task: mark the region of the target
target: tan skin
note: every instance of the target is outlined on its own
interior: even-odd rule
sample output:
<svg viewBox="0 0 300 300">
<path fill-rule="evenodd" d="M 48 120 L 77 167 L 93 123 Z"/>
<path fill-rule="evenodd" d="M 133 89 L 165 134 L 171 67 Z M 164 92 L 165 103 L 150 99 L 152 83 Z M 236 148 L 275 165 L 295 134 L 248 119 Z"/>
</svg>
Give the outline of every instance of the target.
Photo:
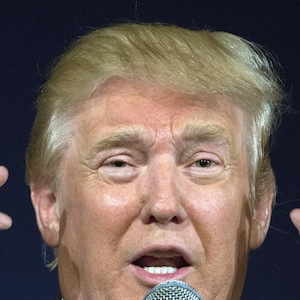
<svg viewBox="0 0 300 300">
<path fill-rule="evenodd" d="M 243 288 L 249 250 L 259 247 L 263 241 L 269 226 L 273 193 L 267 190 L 254 206 L 250 205 L 247 152 L 245 146 L 245 115 L 238 107 L 231 103 L 224 104 L 220 99 L 213 95 L 190 96 L 172 92 L 155 85 L 138 82 L 117 81 L 103 89 L 100 94 L 89 100 L 75 117 L 74 135 L 63 158 L 63 175 L 59 190 L 54 190 L 50 184 L 32 185 L 32 200 L 36 213 L 39 227 L 44 239 L 50 246 L 59 248 L 59 275 L 63 299 L 135 299 L 140 299 L 156 284 L 167 279 L 177 279 L 185 281 L 197 289 L 204 299 L 239 299 Z M 168 266 L 168 271 L 163 272 L 161 266 Z"/>
<path fill-rule="evenodd" d="M 298 208 L 293 210 L 292 210 L 290 214 L 291 221 L 292 221 L 294 225 L 297 229 L 300 235 L 300 209 Z"/>
<path fill-rule="evenodd" d="M 12 219 L 7 215 L 1 212 L 0 213 L 0 230 L 4 230 L 9 229 L 12 225 Z M 0 166 L 0 187 L 7 181 L 8 177 L 8 171 L 4 166 Z"/>
</svg>

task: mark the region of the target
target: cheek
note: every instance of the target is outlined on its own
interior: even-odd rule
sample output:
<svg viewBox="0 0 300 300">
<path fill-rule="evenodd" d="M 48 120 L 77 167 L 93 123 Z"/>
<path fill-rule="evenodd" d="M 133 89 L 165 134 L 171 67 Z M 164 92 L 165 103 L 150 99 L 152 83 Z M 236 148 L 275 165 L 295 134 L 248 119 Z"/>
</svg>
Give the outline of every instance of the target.
<svg viewBox="0 0 300 300">
<path fill-rule="evenodd" d="M 190 199 L 187 209 L 189 212 L 190 218 L 197 232 L 198 236 L 200 236 L 204 243 L 206 242 L 215 244 L 224 243 L 232 243 L 242 231 L 249 233 L 249 223 L 250 217 L 249 200 L 244 191 L 233 189 L 235 188 L 229 187 L 226 188 L 222 187 L 213 187 L 197 193 L 193 193 L 194 197 Z"/>
<path fill-rule="evenodd" d="M 132 203 L 134 199 L 125 195 L 130 195 L 128 192 L 124 194 L 119 192 L 114 191 L 113 186 L 107 189 L 102 188 L 100 193 L 96 187 L 91 186 L 81 187 L 78 184 L 77 187 L 68 186 L 69 193 L 65 195 L 64 201 L 66 209 L 62 212 L 60 239 L 60 257 L 69 267 L 74 268 L 81 278 L 85 278 L 86 273 L 91 278 L 90 274 L 95 274 L 94 278 L 101 278 L 102 274 L 106 274 L 107 269 L 114 270 L 118 264 L 117 257 L 120 257 L 119 252 L 122 247 L 122 240 L 130 231 L 130 227 L 134 221 L 138 210 Z"/>
<path fill-rule="evenodd" d="M 99 244 L 99 239 L 106 240 L 108 244 L 117 244 L 122 235 L 125 233 L 139 212 L 139 208 L 135 201 L 135 199 L 129 191 L 120 191 L 120 188 L 112 185 L 106 186 L 100 185 L 96 182 L 92 182 L 79 185 L 81 184 L 68 186 L 68 191 L 72 191 L 67 194 L 64 200 L 65 204 L 65 225 L 73 239 L 78 241 L 87 240 L 92 243 Z"/>
</svg>

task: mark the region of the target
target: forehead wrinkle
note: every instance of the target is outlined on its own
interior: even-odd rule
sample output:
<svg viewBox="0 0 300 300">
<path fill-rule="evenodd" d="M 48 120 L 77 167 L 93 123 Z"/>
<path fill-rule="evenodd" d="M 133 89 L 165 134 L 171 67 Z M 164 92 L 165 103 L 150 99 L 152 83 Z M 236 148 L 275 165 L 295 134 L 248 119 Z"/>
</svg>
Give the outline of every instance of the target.
<svg viewBox="0 0 300 300">
<path fill-rule="evenodd" d="M 96 154 L 104 150 L 119 147 L 128 147 L 128 145 L 139 144 L 145 144 L 144 147 L 146 148 L 151 147 L 151 145 L 147 146 L 145 141 L 147 137 L 146 130 L 142 128 L 124 128 L 124 127 L 107 135 L 102 137 L 93 144 L 87 154 L 86 157 L 87 160 L 92 160 Z"/>
</svg>

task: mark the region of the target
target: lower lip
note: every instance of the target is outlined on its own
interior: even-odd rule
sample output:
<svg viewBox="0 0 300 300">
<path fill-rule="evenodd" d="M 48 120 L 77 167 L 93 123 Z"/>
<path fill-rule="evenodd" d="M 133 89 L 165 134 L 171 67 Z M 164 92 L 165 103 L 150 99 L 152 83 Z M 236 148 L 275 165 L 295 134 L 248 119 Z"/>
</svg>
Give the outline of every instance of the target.
<svg viewBox="0 0 300 300">
<path fill-rule="evenodd" d="M 134 275 L 142 284 L 147 286 L 151 288 L 160 283 L 167 280 L 184 280 L 184 279 L 188 274 L 191 267 L 185 267 L 179 268 L 176 272 L 169 274 L 153 274 L 146 271 L 142 268 L 138 266 L 134 265 L 130 265 Z"/>
</svg>

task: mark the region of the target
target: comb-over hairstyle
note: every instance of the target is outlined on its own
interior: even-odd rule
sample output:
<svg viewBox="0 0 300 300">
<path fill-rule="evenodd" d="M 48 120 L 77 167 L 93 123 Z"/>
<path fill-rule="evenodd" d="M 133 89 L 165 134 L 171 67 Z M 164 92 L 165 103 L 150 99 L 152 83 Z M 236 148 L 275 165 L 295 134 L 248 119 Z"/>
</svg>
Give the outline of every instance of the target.
<svg viewBox="0 0 300 300">
<path fill-rule="evenodd" d="M 93 31 L 75 41 L 56 63 L 51 72 L 48 80 L 43 87 L 37 101 L 37 113 L 27 151 L 27 164 L 26 179 L 28 183 L 35 184 L 50 183 L 55 185 L 59 180 L 61 172 L 60 167 L 64 152 L 72 135 L 72 123 L 77 110 L 96 92 L 101 90 L 102 86 L 114 78 L 136 79 L 159 85 L 174 91 L 195 95 L 203 93 L 216 94 L 226 101 L 232 101 L 241 107 L 247 116 L 249 157 L 251 193 L 253 199 L 268 184 L 275 185 L 268 152 L 268 141 L 284 95 L 280 81 L 273 67 L 274 63 L 260 47 L 244 39 L 229 33 L 204 30 L 190 30 L 175 26 L 159 24 L 120 24 Z"/>
</svg>

